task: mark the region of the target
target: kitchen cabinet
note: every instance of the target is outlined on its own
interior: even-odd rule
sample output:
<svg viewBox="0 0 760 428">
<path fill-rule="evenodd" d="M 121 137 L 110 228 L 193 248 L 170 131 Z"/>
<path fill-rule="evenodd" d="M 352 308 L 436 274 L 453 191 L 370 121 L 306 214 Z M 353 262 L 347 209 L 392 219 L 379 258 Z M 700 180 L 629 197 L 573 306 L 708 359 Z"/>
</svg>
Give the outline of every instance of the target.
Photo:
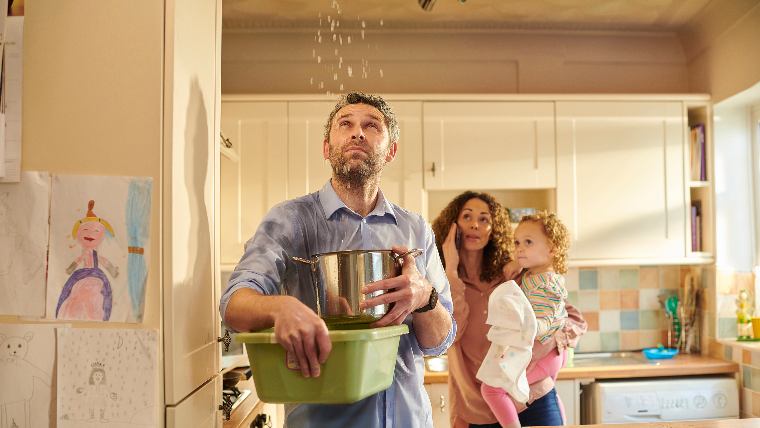
<svg viewBox="0 0 760 428">
<path fill-rule="evenodd" d="M 529 189 L 552 188 L 556 186 L 554 112 L 554 103 L 550 101 L 484 102 L 425 102 L 423 110 L 424 124 L 424 182 L 426 190 L 453 189 Z"/>
<path fill-rule="evenodd" d="M 559 398 L 562 402 L 565 414 L 565 423 L 569 425 L 572 424 L 580 424 L 581 384 L 580 379 L 568 379 L 564 380 L 556 380 L 555 389 Z"/>
<path fill-rule="evenodd" d="M 435 428 L 450 428 L 450 412 L 448 383 L 443 383 L 429 383 L 424 385 L 427 393 L 431 402 L 433 426 Z"/>
<path fill-rule="evenodd" d="M 225 265 L 235 265 L 242 255 L 245 242 L 252 236 L 261 220 L 271 207 L 280 202 L 289 198 L 288 187 L 288 124 L 287 117 L 288 107 L 286 102 L 226 102 L 222 104 L 221 129 L 236 150 L 237 160 L 224 159 L 221 165 L 220 198 L 220 227 L 221 263 Z"/>
<path fill-rule="evenodd" d="M 661 261 L 671 259 L 683 260 L 686 256 L 686 227 L 684 137 L 685 123 L 682 103 L 677 101 L 562 101 L 556 103 L 557 143 L 557 208 L 559 216 L 569 228 L 571 237 L 570 259 L 575 261 L 616 260 Z"/>
</svg>

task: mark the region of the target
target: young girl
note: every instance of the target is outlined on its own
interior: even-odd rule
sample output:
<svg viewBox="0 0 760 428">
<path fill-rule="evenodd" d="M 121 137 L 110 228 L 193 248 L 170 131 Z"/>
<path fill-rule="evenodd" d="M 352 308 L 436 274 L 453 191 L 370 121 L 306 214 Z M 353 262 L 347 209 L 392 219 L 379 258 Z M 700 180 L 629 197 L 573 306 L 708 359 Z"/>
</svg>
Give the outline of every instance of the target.
<svg viewBox="0 0 760 428">
<path fill-rule="evenodd" d="M 520 280 L 520 287 L 530 303 L 536 318 L 536 340 L 543 343 L 549 340 L 555 332 L 562 328 L 567 317 L 565 302 L 567 295 L 562 274 L 566 272 L 566 260 L 569 243 L 568 231 L 554 213 L 541 212 L 523 218 L 515 231 L 515 258 L 523 270 Z M 501 388 L 495 387 L 515 380 L 493 379 L 482 379 L 481 393 L 501 425 L 506 428 L 520 427 L 515 400 L 519 405 L 524 404 L 524 393 L 517 396 L 510 396 Z M 540 359 L 532 370 L 527 373 L 527 384 L 547 377 L 555 379 L 564 362 L 565 356 L 564 352 L 552 352 Z M 506 364 L 510 355 L 503 345 L 492 343 L 492 350 L 495 346 L 502 351 L 498 354 L 489 352 L 489 356 L 500 359 L 503 363 L 501 377 L 506 377 L 517 370 L 512 364 Z M 519 368 L 519 372 L 524 371 L 528 364 L 527 362 Z"/>
</svg>

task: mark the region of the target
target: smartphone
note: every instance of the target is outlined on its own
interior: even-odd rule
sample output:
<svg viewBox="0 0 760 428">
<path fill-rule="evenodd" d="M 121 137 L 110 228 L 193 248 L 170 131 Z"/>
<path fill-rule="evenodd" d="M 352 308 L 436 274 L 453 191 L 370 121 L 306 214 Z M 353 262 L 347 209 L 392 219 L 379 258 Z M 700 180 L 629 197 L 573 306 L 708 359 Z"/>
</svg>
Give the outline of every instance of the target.
<svg viewBox="0 0 760 428">
<path fill-rule="evenodd" d="M 455 246 L 457 249 L 461 248 L 461 239 L 462 241 L 461 235 L 461 231 L 457 223 L 456 227 L 455 240 Z"/>
</svg>

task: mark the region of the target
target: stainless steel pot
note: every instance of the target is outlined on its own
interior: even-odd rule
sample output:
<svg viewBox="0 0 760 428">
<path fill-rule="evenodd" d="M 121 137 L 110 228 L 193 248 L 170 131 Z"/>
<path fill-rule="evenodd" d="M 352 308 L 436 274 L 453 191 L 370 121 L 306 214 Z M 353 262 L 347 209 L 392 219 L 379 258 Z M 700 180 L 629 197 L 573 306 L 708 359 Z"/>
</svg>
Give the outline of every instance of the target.
<svg viewBox="0 0 760 428">
<path fill-rule="evenodd" d="M 354 322 L 373 321 L 382 317 L 387 312 L 389 304 L 361 309 L 359 305 L 365 300 L 383 294 L 382 290 L 367 294 L 360 292 L 365 284 L 397 276 L 401 273 L 402 259 L 408 255 L 416 257 L 424 252 L 420 249 L 415 249 L 403 254 L 396 254 L 389 250 L 364 250 L 342 251 L 312 255 L 311 260 L 297 257 L 291 257 L 296 261 L 310 265 L 317 300 L 316 305 L 318 314 L 327 321 L 338 322 Z"/>
</svg>

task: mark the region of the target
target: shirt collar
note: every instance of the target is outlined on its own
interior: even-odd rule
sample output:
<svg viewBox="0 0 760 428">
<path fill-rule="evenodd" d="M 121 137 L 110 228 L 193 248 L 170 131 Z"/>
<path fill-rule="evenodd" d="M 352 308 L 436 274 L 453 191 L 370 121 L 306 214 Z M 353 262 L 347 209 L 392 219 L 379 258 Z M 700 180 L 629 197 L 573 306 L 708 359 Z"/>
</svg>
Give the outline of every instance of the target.
<svg viewBox="0 0 760 428">
<path fill-rule="evenodd" d="M 328 219 L 332 217 L 334 213 L 343 208 L 349 212 L 357 214 L 349 208 L 345 204 L 336 193 L 329 179 L 319 191 L 319 199 L 325 215 Z M 388 214 L 396 221 L 396 217 L 394 209 L 392 205 L 385 197 L 382 190 L 378 189 L 378 200 L 376 206 L 366 217 L 378 216 L 382 217 Z"/>
</svg>

